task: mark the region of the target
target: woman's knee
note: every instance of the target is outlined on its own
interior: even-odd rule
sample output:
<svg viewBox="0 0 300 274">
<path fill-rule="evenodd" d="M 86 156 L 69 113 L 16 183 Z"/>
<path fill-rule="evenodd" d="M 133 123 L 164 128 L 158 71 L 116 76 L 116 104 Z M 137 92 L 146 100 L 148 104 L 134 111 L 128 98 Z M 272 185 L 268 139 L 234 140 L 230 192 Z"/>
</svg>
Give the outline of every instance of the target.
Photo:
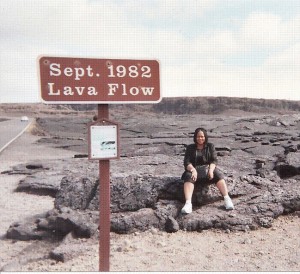
<svg viewBox="0 0 300 274">
<path fill-rule="evenodd" d="M 191 189 L 192 188 L 193 189 L 195 185 L 194 182 L 189 181 L 185 181 L 187 182 L 184 182 L 184 188 L 188 188 Z"/>
<path fill-rule="evenodd" d="M 217 185 L 226 185 L 225 179 L 223 178 L 221 179 L 219 179 L 216 184 Z"/>
</svg>

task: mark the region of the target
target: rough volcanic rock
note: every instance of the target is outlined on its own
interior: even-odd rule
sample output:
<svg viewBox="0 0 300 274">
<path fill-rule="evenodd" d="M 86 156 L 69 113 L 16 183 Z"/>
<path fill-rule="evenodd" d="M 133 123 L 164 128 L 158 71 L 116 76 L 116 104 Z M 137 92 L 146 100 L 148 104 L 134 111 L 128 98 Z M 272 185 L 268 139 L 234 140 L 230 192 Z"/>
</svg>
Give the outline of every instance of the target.
<svg viewBox="0 0 300 274">
<path fill-rule="evenodd" d="M 57 193 L 55 201 L 55 208 L 59 209 L 64 207 L 68 207 L 74 209 L 84 210 L 88 208 L 90 203 L 95 196 L 97 187 L 97 182 L 93 181 L 88 178 L 75 176 L 71 176 L 62 178 L 61 183 L 60 191 Z"/>
<path fill-rule="evenodd" d="M 38 227 L 41 229 L 45 229 L 53 232 L 62 236 L 72 232 L 78 237 L 82 237 L 87 238 L 91 237 L 92 235 L 96 233 L 98 226 L 98 214 L 94 214 L 94 212 L 82 212 L 74 211 L 69 209 L 65 209 L 57 213 L 52 211 L 46 219 L 46 221 L 43 225 Z"/>
<path fill-rule="evenodd" d="M 10 226 L 5 236 L 9 239 L 14 239 L 22 241 L 39 240 L 46 239 L 50 237 L 52 237 L 52 233 L 50 231 L 44 230 L 39 230 L 35 221 L 31 220 L 22 220 L 22 222 L 16 222 L 11 225 Z"/>
<path fill-rule="evenodd" d="M 222 198 L 214 185 L 195 189 L 195 200 L 193 213 L 184 216 L 180 212 L 183 202 L 181 195 L 182 191 L 182 183 L 176 178 L 170 178 L 162 177 L 158 178 L 133 176 L 127 177 L 125 182 L 117 177 L 111 185 L 112 198 L 111 203 L 112 214 L 111 221 L 111 228 L 113 232 L 122 233 L 131 233 L 137 231 L 143 231 L 155 227 L 161 230 L 172 231 L 170 220 L 176 220 L 180 229 L 191 231 L 200 231 L 204 229 L 217 228 L 235 230 L 244 230 L 255 229 L 260 226 L 267 227 L 271 226 L 273 219 L 283 214 L 300 211 L 300 184 L 292 180 L 278 181 L 274 181 L 254 175 L 249 175 L 228 181 L 228 186 L 236 207 L 235 211 L 225 211 Z M 46 230 L 62 236 L 72 232 L 78 237 L 90 237 L 97 232 L 98 210 L 90 211 L 88 202 L 91 198 L 91 192 L 96 198 L 100 195 L 95 188 L 96 184 L 85 178 L 78 178 L 75 185 L 73 176 L 63 178 L 61 188 L 57 196 L 56 205 L 57 209 L 50 212 L 45 220 L 39 219 L 35 227 L 30 227 L 33 232 Z M 15 232 L 21 226 L 13 227 L 14 234 L 10 233 L 10 238 L 19 234 Z M 125 203 L 125 196 L 128 195 L 127 203 Z M 198 195 L 203 199 L 197 200 Z M 15 238 L 25 239 L 19 236 Z M 120 201 L 116 198 L 120 196 Z M 78 198 L 83 195 L 82 199 Z"/>
<path fill-rule="evenodd" d="M 54 197 L 60 188 L 62 177 L 62 175 L 52 174 L 47 173 L 42 177 L 41 175 L 35 176 L 37 175 L 30 175 L 21 180 L 20 181 L 16 190 L 17 191 L 21 192 L 25 192 L 38 195 L 48 195 Z"/>
<path fill-rule="evenodd" d="M 166 232 L 172 233 L 175 232 L 179 231 L 179 225 L 175 218 L 171 217 L 168 217 L 166 221 L 165 228 Z"/>
<path fill-rule="evenodd" d="M 204 229 L 218 228 L 228 230 L 246 230 L 272 226 L 272 221 L 280 215 L 300 211 L 300 189 L 299 158 L 300 138 L 299 134 L 300 116 L 296 115 L 274 117 L 261 115 L 243 118 L 229 116 L 225 119 L 214 116 L 192 115 L 164 115 L 163 119 L 153 114 L 145 114 L 117 117 L 121 124 L 121 159 L 111 162 L 111 230 L 118 233 L 130 233 L 155 228 L 172 232 L 182 229 L 190 231 L 200 231 Z M 4 173 L 11 174 L 23 174 L 29 176 L 20 182 L 19 189 L 33 193 L 46 192 L 52 189 L 55 194 L 55 208 L 47 216 L 27 224 L 29 230 L 41 233 L 47 231 L 63 237 L 71 233 L 77 237 L 90 237 L 95 234 L 98 228 L 99 196 L 99 174 L 97 162 L 92 162 L 83 157 L 63 160 L 31 163 L 18 166 Z M 183 170 L 183 157 L 186 145 L 191 143 L 195 125 L 187 124 L 187 120 L 199 121 L 199 125 L 207 128 L 210 140 L 214 143 L 219 157 L 219 166 L 225 175 L 229 191 L 235 205 L 235 211 L 226 211 L 220 194 L 215 185 L 196 186 L 193 198 L 193 212 L 188 215 L 181 215 L 180 210 L 184 203 L 183 188 L 181 177 Z M 50 134 L 44 136 L 44 143 L 48 139 L 50 145 L 60 147 L 74 141 L 80 146 L 66 147 L 77 153 L 87 153 L 84 147 L 79 144 L 86 139 L 86 119 L 76 122 L 74 128 L 70 129 L 73 119 L 56 119 L 51 120 L 43 119 L 39 121 L 41 129 Z M 10 236 L 18 238 L 17 229 L 24 229 L 24 225 L 11 226 Z M 68 129 L 65 133 L 57 129 Z"/>
</svg>

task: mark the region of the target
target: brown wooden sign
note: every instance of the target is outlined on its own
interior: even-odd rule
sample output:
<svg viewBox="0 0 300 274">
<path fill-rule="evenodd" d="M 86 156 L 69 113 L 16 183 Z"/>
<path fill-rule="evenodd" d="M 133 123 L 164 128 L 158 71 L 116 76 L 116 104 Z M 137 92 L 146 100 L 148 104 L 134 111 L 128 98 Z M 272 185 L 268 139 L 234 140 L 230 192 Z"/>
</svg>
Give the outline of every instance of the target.
<svg viewBox="0 0 300 274">
<path fill-rule="evenodd" d="M 161 99 L 160 88 L 159 65 L 158 61 L 154 60 L 133 60 L 111 59 L 96 59 L 80 58 L 58 57 L 50 57 L 44 56 L 39 58 L 41 98 L 46 103 L 60 103 L 64 104 L 89 103 L 93 104 L 124 103 L 158 103 Z"/>
</svg>

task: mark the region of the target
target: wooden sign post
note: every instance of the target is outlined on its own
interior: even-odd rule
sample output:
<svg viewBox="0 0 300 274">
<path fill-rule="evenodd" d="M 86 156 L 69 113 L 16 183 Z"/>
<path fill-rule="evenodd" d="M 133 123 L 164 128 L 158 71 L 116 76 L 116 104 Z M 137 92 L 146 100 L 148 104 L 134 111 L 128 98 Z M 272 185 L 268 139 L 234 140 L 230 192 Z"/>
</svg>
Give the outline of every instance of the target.
<svg viewBox="0 0 300 274">
<path fill-rule="evenodd" d="M 98 104 L 98 120 L 89 125 L 89 160 L 99 160 L 99 271 L 109 272 L 110 246 L 110 159 L 118 159 L 120 156 L 120 146 L 119 127 L 118 123 L 109 120 L 109 103 L 113 104 L 134 103 L 158 103 L 161 99 L 159 73 L 159 63 L 154 60 L 133 60 L 111 59 L 102 59 L 59 57 L 51 57 L 43 56 L 38 59 L 41 95 L 42 102 L 50 104 Z"/>
</svg>

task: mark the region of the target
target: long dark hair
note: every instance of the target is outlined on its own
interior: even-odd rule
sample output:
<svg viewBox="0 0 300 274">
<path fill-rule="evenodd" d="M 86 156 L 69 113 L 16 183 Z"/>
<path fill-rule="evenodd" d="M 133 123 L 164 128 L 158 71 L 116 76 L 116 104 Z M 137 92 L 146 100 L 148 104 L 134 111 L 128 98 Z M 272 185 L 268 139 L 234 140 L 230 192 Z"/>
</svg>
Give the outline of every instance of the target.
<svg viewBox="0 0 300 274">
<path fill-rule="evenodd" d="M 200 131 L 202 131 L 205 137 L 205 146 L 208 142 L 208 138 L 207 131 L 203 128 L 197 128 L 194 133 L 194 137 L 193 139 L 195 144 L 197 144 L 197 136 Z"/>
</svg>

